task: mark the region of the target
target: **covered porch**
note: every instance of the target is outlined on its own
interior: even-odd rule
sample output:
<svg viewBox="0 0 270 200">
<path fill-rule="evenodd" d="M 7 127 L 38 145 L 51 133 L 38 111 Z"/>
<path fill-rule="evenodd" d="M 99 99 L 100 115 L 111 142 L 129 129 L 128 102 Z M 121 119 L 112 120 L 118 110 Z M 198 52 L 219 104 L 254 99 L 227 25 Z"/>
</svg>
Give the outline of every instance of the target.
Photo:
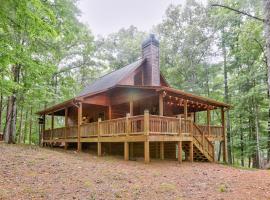
<svg viewBox="0 0 270 200">
<path fill-rule="evenodd" d="M 42 127 L 43 137 L 43 144 L 51 144 L 64 143 L 66 149 L 69 143 L 77 143 L 77 150 L 80 151 L 83 143 L 96 143 L 98 156 L 102 155 L 102 147 L 109 143 L 122 143 L 125 161 L 129 159 L 130 153 L 134 143 L 143 143 L 145 162 L 150 162 L 150 144 L 155 143 L 159 158 L 164 158 L 164 143 L 172 143 L 175 147 L 174 151 L 178 160 L 182 162 L 182 149 L 187 147 L 189 156 L 185 156 L 191 161 L 193 161 L 193 145 L 200 149 L 210 161 L 215 161 L 213 141 L 223 141 L 223 152 L 226 152 L 225 145 L 226 140 L 225 133 L 225 124 L 224 113 L 226 106 L 213 101 L 186 93 L 182 93 L 177 90 L 169 88 L 151 87 L 123 86 L 119 86 L 93 96 L 70 100 L 57 107 L 50 108 L 39 113 L 42 115 L 44 123 Z M 211 113 L 220 108 L 220 125 L 215 125 L 211 124 Z M 197 123 L 198 117 L 200 112 L 206 112 L 202 117 L 207 119 L 204 125 Z M 226 153 L 223 154 L 224 160 L 226 160 Z M 60 117 L 63 120 L 55 120 Z"/>
</svg>

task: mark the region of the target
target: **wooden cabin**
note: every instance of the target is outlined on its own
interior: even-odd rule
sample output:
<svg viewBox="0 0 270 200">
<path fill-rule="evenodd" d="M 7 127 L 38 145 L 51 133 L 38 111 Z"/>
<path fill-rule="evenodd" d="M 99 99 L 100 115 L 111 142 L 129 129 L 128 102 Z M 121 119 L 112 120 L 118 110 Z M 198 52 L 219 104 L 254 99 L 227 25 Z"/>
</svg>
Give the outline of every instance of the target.
<svg viewBox="0 0 270 200">
<path fill-rule="evenodd" d="M 98 79 L 85 88 L 74 98 L 46 109 L 38 112 L 42 119 L 42 145 L 50 145 L 63 144 L 66 150 L 69 146 L 75 146 L 79 152 L 83 149 L 92 150 L 96 151 L 98 156 L 109 154 L 116 154 L 123 155 L 124 159 L 127 160 L 142 157 L 147 164 L 152 159 L 175 159 L 179 161 L 186 160 L 208 161 L 212 162 L 216 161 L 215 148 L 215 144 L 220 142 L 224 161 L 227 161 L 225 118 L 224 112 L 230 107 L 229 105 L 212 99 L 196 95 L 172 88 L 166 81 L 160 72 L 159 57 L 159 42 L 154 35 L 150 35 L 142 44 L 142 58 L 137 61 L 110 73 Z M 219 111 L 220 121 L 220 125 L 213 125 L 211 121 L 211 113 Z M 206 124 L 197 124 L 197 113 L 205 112 Z M 55 127 L 55 118 L 62 117 L 63 127 Z"/>
</svg>

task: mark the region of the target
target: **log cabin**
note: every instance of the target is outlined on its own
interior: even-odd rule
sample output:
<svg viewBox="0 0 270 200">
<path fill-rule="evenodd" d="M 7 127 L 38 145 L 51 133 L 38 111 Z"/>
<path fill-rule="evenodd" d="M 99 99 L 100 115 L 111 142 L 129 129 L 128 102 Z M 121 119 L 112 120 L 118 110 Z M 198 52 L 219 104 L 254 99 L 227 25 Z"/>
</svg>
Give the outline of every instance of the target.
<svg viewBox="0 0 270 200">
<path fill-rule="evenodd" d="M 122 155 L 125 160 L 143 158 L 145 163 L 149 163 L 151 159 L 174 159 L 180 162 L 186 160 L 191 162 L 196 161 L 204 161 L 213 162 L 217 161 L 217 152 L 220 151 L 224 162 L 227 162 L 227 149 L 225 121 L 225 113 L 230 107 L 230 105 L 208 98 L 200 96 L 172 88 L 168 83 L 160 71 L 159 50 L 159 42 L 152 33 L 142 44 L 142 58 L 130 64 L 108 74 L 98 79 L 83 89 L 76 97 L 38 112 L 41 119 L 41 141 L 44 146 L 54 146 L 60 143 L 66 149 L 72 145 L 79 151 L 87 149 L 95 151 L 98 156 L 109 154 L 115 154 Z M 220 119 L 219 125 L 216 125 L 211 122 L 211 113 L 217 112 Z M 205 124 L 199 124 L 197 121 L 197 114 L 204 112 Z M 62 118 L 62 126 L 55 127 L 55 118 Z"/>
</svg>

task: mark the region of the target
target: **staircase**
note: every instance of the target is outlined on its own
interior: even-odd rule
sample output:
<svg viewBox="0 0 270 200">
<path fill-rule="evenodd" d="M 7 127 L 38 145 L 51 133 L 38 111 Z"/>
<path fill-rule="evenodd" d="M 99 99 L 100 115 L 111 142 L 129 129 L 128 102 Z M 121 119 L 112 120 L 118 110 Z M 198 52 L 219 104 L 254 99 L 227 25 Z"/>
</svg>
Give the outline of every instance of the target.
<svg viewBox="0 0 270 200">
<path fill-rule="evenodd" d="M 193 159 L 196 161 L 201 161 L 206 162 L 206 161 L 210 162 L 214 162 L 214 147 L 213 145 L 208 139 L 205 135 L 203 131 L 194 123 L 193 124 Z M 183 149 L 188 156 L 190 151 L 189 146 L 189 142 L 183 142 Z"/>
</svg>

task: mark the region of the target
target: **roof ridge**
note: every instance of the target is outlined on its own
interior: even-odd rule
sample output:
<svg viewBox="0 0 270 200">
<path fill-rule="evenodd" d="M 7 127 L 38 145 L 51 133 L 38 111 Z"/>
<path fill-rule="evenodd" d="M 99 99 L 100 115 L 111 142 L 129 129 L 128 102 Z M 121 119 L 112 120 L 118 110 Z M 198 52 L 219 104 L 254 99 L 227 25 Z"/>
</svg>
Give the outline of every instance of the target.
<svg viewBox="0 0 270 200">
<path fill-rule="evenodd" d="M 98 78 L 92 82 L 86 85 L 80 92 L 77 96 L 78 97 L 88 95 L 86 94 L 94 92 L 96 91 L 111 87 L 115 85 L 121 81 L 123 77 L 128 76 L 130 73 L 130 71 L 134 71 L 134 69 L 139 67 L 142 63 L 145 60 L 142 58 L 140 58 L 135 61 L 134 62 L 127 65 L 104 75 Z"/>
</svg>

